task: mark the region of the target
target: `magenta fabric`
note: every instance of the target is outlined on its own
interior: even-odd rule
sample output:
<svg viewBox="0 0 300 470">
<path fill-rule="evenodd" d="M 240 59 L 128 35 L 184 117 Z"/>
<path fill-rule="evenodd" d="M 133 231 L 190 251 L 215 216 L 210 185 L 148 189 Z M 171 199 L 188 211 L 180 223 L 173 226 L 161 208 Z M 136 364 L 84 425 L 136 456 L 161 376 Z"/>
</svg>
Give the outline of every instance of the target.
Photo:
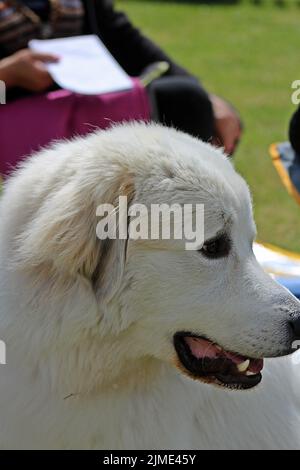
<svg viewBox="0 0 300 470">
<path fill-rule="evenodd" d="M 98 128 L 105 129 L 113 123 L 134 120 L 149 120 L 150 114 L 149 102 L 145 90 L 137 79 L 133 79 L 134 88 L 129 91 L 94 96 L 80 95 L 64 90 L 60 90 L 41 95 L 23 98 L 5 105 L 0 105 L 0 174 L 7 175 L 21 159 L 44 146 L 57 139 L 68 138 L 78 135 L 84 135 Z"/>
</svg>

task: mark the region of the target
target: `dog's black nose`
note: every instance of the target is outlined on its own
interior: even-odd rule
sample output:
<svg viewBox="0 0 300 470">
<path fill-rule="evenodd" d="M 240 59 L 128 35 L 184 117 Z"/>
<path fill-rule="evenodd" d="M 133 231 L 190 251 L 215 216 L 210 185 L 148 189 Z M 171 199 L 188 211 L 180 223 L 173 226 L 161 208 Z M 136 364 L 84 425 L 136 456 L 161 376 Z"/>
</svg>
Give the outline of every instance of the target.
<svg viewBox="0 0 300 470">
<path fill-rule="evenodd" d="M 292 329 L 293 339 L 295 340 L 299 339 L 300 341 L 300 316 L 298 317 L 296 317 L 288 322 L 290 323 L 291 331 Z"/>
</svg>

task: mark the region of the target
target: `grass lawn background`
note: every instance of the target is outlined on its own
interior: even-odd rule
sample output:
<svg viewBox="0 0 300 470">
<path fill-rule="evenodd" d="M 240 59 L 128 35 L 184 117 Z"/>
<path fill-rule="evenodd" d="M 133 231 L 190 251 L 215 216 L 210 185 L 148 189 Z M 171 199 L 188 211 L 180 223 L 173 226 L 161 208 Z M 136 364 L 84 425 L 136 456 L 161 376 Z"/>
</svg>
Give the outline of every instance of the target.
<svg viewBox="0 0 300 470">
<path fill-rule="evenodd" d="M 133 22 L 158 43 L 175 59 L 200 78 L 207 89 L 228 99 L 240 110 L 245 126 L 245 132 L 235 159 L 236 167 L 246 179 L 252 190 L 259 239 L 292 250 L 300 251 L 300 207 L 288 195 L 282 185 L 274 169 L 268 154 L 269 143 L 286 139 L 289 118 L 295 108 L 291 101 L 291 83 L 300 77 L 299 45 L 300 41 L 300 7 L 297 0 L 283 0 L 284 6 L 279 6 L 276 0 L 262 0 L 261 5 L 256 5 L 250 0 L 242 0 L 231 5 L 219 4 L 209 5 L 194 1 L 166 0 L 117 0 L 117 6 L 128 13 Z"/>
</svg>

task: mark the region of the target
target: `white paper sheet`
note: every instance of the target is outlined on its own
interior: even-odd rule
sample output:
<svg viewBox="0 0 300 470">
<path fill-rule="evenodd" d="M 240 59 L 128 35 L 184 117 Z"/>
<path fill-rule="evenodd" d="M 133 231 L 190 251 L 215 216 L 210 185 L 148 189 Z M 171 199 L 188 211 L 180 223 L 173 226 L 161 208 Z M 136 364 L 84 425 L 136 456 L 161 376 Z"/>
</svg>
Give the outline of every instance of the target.
<svg viewBox="0 0 300 470">
<path fill-rule="evenodd" d="M 47 69 L 56 83 L 62 88 L 79 93 L 91 95 L 126 90 L 132 88 L 132 83 L 130 78 L 116 61 L 97 36 L 92 35 L 46 40 L 30 40 L 29 47 L 37 52 L 57 54 L 61 60 L 57 63 L 47 64 Z"/>
</svg>

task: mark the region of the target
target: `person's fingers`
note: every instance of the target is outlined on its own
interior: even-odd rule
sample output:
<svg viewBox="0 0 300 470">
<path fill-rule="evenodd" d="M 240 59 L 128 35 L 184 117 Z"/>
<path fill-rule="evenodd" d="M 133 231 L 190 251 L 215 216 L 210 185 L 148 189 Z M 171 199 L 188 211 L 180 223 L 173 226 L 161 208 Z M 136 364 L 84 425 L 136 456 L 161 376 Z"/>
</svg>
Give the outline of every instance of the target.
<svg viewBox="0 0 300 470">
<path fill-rule="evenodd" d="M 235 129 L 228 129 L 227 131 L 223 132 L 222 139 L 225 152 L 229 154 L 229 155 L 233 154 L 239 141 L 241 136 L 241 132 L 240 129 L 235 127 Z"/>
<path fill-rule="evenodd" d="M 225 137 L 223 143 L 224 150 L 226 154 L 231 155 L 233 154 L 236 148 L 237 144 L 239 140 L 238 137 Z"/>
<path fill-rule="evenodd" d="M 236 113 L 232 113 L 225 122 L 222 129 L 222 133 L 224 141 L 224 145 L 227 153 L 233 154 L 237 145 L 237 144 L 241 137 L 242 132 L 242 128 L 239 117 Z"/>
<path fill-rule="evenodd" d="M 58 55 L 42 53 L 34 52 L 32 54 L 32 58 L 35 60 L 43 62 L 58 62 L 60 58 L 59 57 Z"/>
<path fill-rule="evenodd" d="M 241 137 L 242 129 L 242 124 L 239 116 L 235 109 L 226 101 L 219 97 L 215 95 L 209 95 L 212 103 L 215 120 L 215 136 L 213 142 L 213 144 L 224 148 L 224 151 L 231 156 L 234 152 Z"/>
<path fill-rule="evenodd" d="M 224 119 L 216 121 L 216 132 L 211 141 L 212 145 L 219 147 L 223 147 L 225 152 L 230 155 L 234 153 L 239 142 L 241 137 L 242 129 L 238 121 L 233 119 Z"/>
<path fill-rule="evenodd" d="M 242 136 L 242 128 L 241 121 L 238 119 L 236 123 L 235 130 L 233 133 L 233 140 L 231 148 L 229 150 L 230 155 L 232 155 L 235 151 L 239 143 Z"/>
<path fill-rule="evenodd" d="M 39 60 L 36 60 L 33 64 L 33 67 L 37 70 L 35 71 L 39 72 L 46 74 L 49 74 L 45 63 Z"/>
<path fill-rule="evenodd" d="M 32 82 L 32 87 L 33 85 L 35 91 L 42 91 L 48 88 L 53 84 L 53 80 L 51 76 L 46 68 L 44 63 L 40 61 L 35 61 L 33 65 L 34 75 L 33 73 Z"/>
<path fill-rule="evenodd" d="M 216 147 L 222 147 L 223 145 L 223 144 L 220 138 L 216 135 L 215 135 L 213 136 L 212 136 L 209 142 L 210 142 L 210 144 Z"/>
</svg>

